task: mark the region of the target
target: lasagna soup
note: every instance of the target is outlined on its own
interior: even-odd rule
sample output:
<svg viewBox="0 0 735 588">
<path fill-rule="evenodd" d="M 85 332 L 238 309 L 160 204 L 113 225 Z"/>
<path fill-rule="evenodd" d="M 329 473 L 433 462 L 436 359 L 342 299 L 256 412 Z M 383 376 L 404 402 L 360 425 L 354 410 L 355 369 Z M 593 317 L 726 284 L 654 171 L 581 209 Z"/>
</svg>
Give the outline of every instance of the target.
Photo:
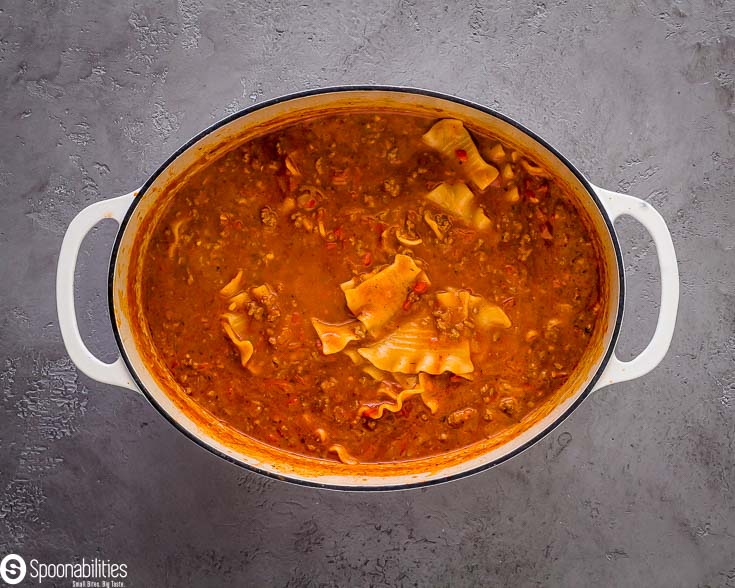
<svg viewBox="0 0 735 588">
<path fill-rule="evenodd" d="M 449 452 L 500 434 L 552 397 L 571 375 L 586 349 L 600 314 L 601 270 L 599 252 L 586 216 L 575 206 L 570 193 L 548 171 L 517 150 L 454 119 L 432 119 L 395 112 L 353 112 L 308 119 L 252 139 L 215 159 L 169 190 L 175 190 L 154 227 L 144 254 L 139 297 L 153 349 L 181 390 L 211 415 L 246 435 L 282 450 L 351 464 L 405 461 Z"/>
</svg>

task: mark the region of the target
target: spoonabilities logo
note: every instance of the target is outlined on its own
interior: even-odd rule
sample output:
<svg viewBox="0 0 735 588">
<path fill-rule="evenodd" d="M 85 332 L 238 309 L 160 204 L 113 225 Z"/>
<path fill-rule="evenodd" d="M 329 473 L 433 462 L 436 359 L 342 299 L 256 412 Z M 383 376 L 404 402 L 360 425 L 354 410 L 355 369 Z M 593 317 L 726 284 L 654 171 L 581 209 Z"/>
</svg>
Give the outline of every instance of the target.
<svg viewBox="0 0 735 588">
<path fill-rule="evenodd" d="M 21 556 L 14 554 L 9 554 L 4 557 L 0 563 L 0 578 L 9 585 L 15 585 L 20 583 L 25 578 L 26 572 L 26 564 L 24 560 Z"/>
</svg>

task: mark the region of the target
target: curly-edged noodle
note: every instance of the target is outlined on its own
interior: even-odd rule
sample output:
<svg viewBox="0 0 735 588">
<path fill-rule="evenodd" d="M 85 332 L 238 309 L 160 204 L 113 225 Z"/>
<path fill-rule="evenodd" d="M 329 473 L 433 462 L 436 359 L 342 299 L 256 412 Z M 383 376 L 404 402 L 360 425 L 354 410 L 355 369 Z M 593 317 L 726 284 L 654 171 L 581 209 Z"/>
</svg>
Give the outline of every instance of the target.
<svg viewBox="0 0 735 588">
<path fill-rule="evenodd" d="M 416 387 L 421 388 L 423 391 L 421 395 L 421 398 L 424 403 L 430 410 L 432 414 L 436 413 L 439 407 L 439 403 L 435 395 L 435 386 L 430 376 L 424 373 L 420 373 L 418 376 L 418 383 Z"/>
<path fill-rule="evenodd" d="M 245 339 L 247 334 L 247 330 L 249 323 L 249 319 L 247 315 L 243 313 L 229 312 L 223 313 L 220 318 L 223 323 L 227 323 L 239 339 Z"/>
<path fill-rule="evenodd" d="M 440 337 L 430 317 L 426 317 L 403 323 L 393 332 L 369 347 L 358 348 L 358 353 L 379 369 L 390 372 L 417 374 L 421 372 L 437 375 L 447 371 L 460 375 L 475 371 L 470 356 L 470 345 L 468 340 Z"/>
<path fill-rule="evenodd" d="M 504 311 L 499 306 L 484 300 L 475 307 L 474 321 L 476 326 L 483 329 L 488 329 L 494 327 L 510 328 L 511 324 L 510 319 Z"/>
<path fill-rule="evenodd" d="M 426 198 L 460 219 L 479 230 L 487 229 L 491 224 L 490 220 L 476 203 L 473 192 L 462 182 L 450 184 L 443 182 L 427 194 Z"/>
<path fill-rule="evenodd" d="M 250 295 L 244 291 L 229 298 L 228 303 L 228 310 L 232 311 L 237 310 L 243 307 L 251 301 Z"/>
<path fill-rule="evenodd" d="M 420 237 L 416 237 L 412 238 L 403 234 L 400 230 L 396 230 L 396 239 L 402 244 L 408 247 L 412 247 L 420 245 L 424 241 Z"/>
<path fill-rule="evenodd" d="M 344 354 L 348 356 L 352 362 L 356 365 L 361 365 L 366 361 L 359 354 L 356 349 L 345 349 Z"/>
<path fill-rule="evenodd" d="M 392 375 L 396 382 L 404 389 L 408 389 L 416 387 L 418 380 L 417 376 L 412 374 L 408 374 L 394 373 Z"/>
<path fill-rule="evenodd" d="M 402 307 L 410 288 L 419 280 L 428 282 L 428 277 L 416 264 L 412 258 L 402 254 L 397 254 L 392 264 L 373 274 L 359 284 L 353 279 L 340 285 L 345 294 L 347 306 L 372 336 L 378 334 L 381 330 Z"/>
<path fill-rule="evenodd" d="M 441 307 L 451 311 L 453 315 L 453 319 L 457 322 L 463 321 L 469 318 L 470 304 L 470 299 L 480 297 L 473 297 L 468 290 L 458 290 L 450 287 L 447 291 L 435 293 L 435 298 Z"/>
<path fill-rule="evenodd" d="M 506 159 L 506 154 L 501 143 L 496 143 L 487 153 L 488 158 L 495 163 L 501 163 Z"/>
<path fill-rule="evenodd" d="M 360 355 L 356 349 L 344 349 L 344 354 L 348 356 L 354 365 L 362 366 L 362 371 L 378 382 L 385 382 L 392 379 L 396 379 L 394 374 L 390 374 L 377 368 L 368 362 Z M 388 387 L 381 387 L 381 391 L 390 394 L 392 393 Z"/>
<path fill-rule="evenodd" d="M 532 164 L 526 160 L 522 158 L 521 164 L 530 175 L 545 177 L 549 178 L 550 174 L 543 168 Z"/>
<path fill-rule="evenodd" d="M 334 444 L 329 447 L 329 451 L 336 453 L 340 461 L 345 464 L 350 465 L 354 465 L 359 464 L 359 460 L 358 460 L 349 453 L 345 447 L 339 444 Z"/>
<path fill-rule="evenodd" d="M 190 220 L 187 218 L 178 218 L 172 222 L 170 226 L 173 238 L 173 240 L 168 249 L 168 258 L 173 259 L 179 244 L 181 236 L 181 228 Z"/>
<path fill-rule="evenodd" d="M 244 278 L 243 270 L 239 270 L 237 274 L 221 289 L 219 293 L 222 298 L 228 299 L 233 297 L 237 294 L 242 290 L 243 282 L 243 276 Z"/>
<path fill-rule="evenodd" d="M 390 374 L 379 369 L 372 365 L 368 364 L 361 370 L 375 380 L 379 382 L 390 380 L 391 378 Z"/>
<path fill-rule="evenodd" d="M 229 338 L 238 350 L 240 357 L 242 367 L 246 367 L 248 362 L 252 356 L 254 351 L 254 348 L 251 342 L 247 340 L 240 340 L 232 328 L 228 323 L 223 321 L 222 325 L 225 332 Z"/>
<path fill-rule="evenodd" d="M 268 284 L 263 284 L 256 287 L 251 288 L 251 292 L 252 296 L 256 298 L 260 303 L 266 304 L 276 295 L 272 289 Z"/>
<path fill-rule="evenodd" d="M 509 316 L 497 305 L 492 303 L 477 295 L 473 295 L 469 291 L 450 288 L 444 292 L 436 292 L 435 297 L 440 306 L 451 311 L 455 321 L 460 322 L 470 318 L 479 329 L 486 329 L 497 327 L 508 328 L 512 325 Z"/>
<path fill-rule="evenodd" d="M 322 350 L 325 355 L 333 354 L 343 350 L 349 342 L 357 340 L 360 338 L 355 332 L 355 328 L 359 326 L 359 322 L 355 320 L 340 324 L 331 324 L 312 317 L 311 322 L 316 332 L 322 343 Z"/>
<path fill-rule="evenodd" d="M 405 401 L 414 396 L 419 395 L 424 403 L 430 410 L 433 415 L 438 411 L 438 402 L 433 395 L 434 386 L 427 374 L 421 373 L 418 376 L 418 382 L 411 388 L 405 389 L 396 394 L 389 391 L 388 387 L 384 387 L 380 390 L 392 400 L 378 403 L 370 403 L 362 405 L 358 411 L 358 416 L 363 416 L 374 419 L 381 419 L 386 410 L 395 413 L 401 411 Z"/>
<path fill-rule="evenodd" d="M 424 214 L 424 220 L 429 226 L 440 241 L 444 240 L 445 235 L 444 235 L 430 211 L 426 210 Z"/>
<path fill-rule="evenodd" d="M 296 164 L 293 160 L 290 154 L 285 157 L 284 163 L 287 169 L 292 175 L 297 176 L 302 175 L 300 170 Z"/>
<path fill-rule="evenodd" d="M 461 121 L 454 119 L 443 119 L 434 124 L 428 132 L 423 135 L 422 139 L 424 143 L 440 152 L 445 156 L 456 160 L 459 152 L 464 152 L 466 156 L 463 166 L 468 177 L 480 190 L 485 190 L 497 177 L 499 172 L 495 167 L 484 161 L 470 135 Z"/>
<path fill-rule="evenodd" d="M 374 419 L 380 419 L 386 410 L 395 413 L 400 411 L 403 407 L 404 402 L 411 397 L 422 394 L 423 390 L 415 387 L 414 389 L 404 390 L 397 395 L 395 401 L 391 402 L 383 402 L 372 405 L 367 404 L 360 407 L 358 411 L 358 415 Z"/>
</svg>

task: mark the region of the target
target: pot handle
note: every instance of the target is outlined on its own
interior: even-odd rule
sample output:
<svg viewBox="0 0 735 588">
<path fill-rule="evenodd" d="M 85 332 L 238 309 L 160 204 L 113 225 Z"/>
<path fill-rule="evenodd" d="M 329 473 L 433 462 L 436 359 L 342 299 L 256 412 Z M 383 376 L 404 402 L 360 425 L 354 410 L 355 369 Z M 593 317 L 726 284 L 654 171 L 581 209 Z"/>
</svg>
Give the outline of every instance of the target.
<svg viewBox="0 0 735 588">
<path fill-rule="evenodd" d="M 661 294 L 659 313 L 656 329 L 651 340 L 645 349 L 633 360 L 625 362 L 618 359 L 614 351 L 608 364 L 594 388 L 596 390 L 614 383 L 635 379 L 648 373 L 660 363 L 668 351 L 674 333 L 679 297 L 679 276 L 676 255 L 670 231 L 661 215 L 647 202 L 635 197 L 614 192 L 594 186 L 595 191 L 601 200 L 612 221 L 623 215 L 629 215 L 643 225 L 652 237 L 656 248 L 660 270 Z"/>
<path fill-rule="evenodd" d="M 58 260 L 56 282 L 57 309 L 62 337 L 69 356 L 79 369 L 89 377 L 102 383 L 115 385 L 138 391 L 122 359 L 118 357 L 114 362 L 108 364 L 97 359 L 89 350 L 83 341 L 79 331 L 75 309 L 74 292 L 74 278 L 78 253 L 83 240 L 89 231 L 103 219 L 112 218 L 120 224 L 138 192 L 135 191 L 122 196 L 94 203 L 82 210 L 71 222 L 64 236 Z"/>
</svg>

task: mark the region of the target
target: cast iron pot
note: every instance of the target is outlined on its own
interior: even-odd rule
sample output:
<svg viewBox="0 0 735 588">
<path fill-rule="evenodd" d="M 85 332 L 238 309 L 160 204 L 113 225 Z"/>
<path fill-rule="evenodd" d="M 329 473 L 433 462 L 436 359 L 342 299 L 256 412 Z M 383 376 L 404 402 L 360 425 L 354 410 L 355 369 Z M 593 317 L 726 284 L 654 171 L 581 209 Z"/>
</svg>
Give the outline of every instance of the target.
<svg viewBox="0 0 735 588">
<path fill-rule="evenodd" d="M 671 236 L 663 219 L 646 201 L 593 186 L 582 174 L 547 142 L 512 119 L 490 109 L 458 98 L 418 89 L 372 86 L 327 88 L 295 94 L 254 105 L 220 121 L 191 139 L 165 162 L 140 189 L 126 195 L 92 204 L 77 215 L 65 234 L 58 263 L 57 300 L 60 329 L 70 357 L 87 376 L 103 383 L 124 387 L 144 395 L 159 412 L 191 440 L 228 461 L 262 474 L 310 486 L 355 490 L 371 490 L 409 488 L 454 479 L 488 469 L 522 452 L 558 426 L 587 396 L 605 386 L 643 376 L 663 359 L 672 340 L 679 296 L 678 268 Z M 311 116 L 327 113 L 347 112 L 357 109 L 398 111 L 462 119 L 469 128 L 484 129 L 556 173 L 590 219 L 603 256 L 603 315 L 589 347 L 565 386 L 550 400 L 503 435 L 441 456 L 394 464 L 345 464 L 301 456 L 276 449 L 245 436 L 210 415 L 177 390 L 177 386 L 152 351 L 144 318 L 140 313 L 135 290 L 127 291 L 128 278 L 138 279 L 147 235 L 167 202 L 166 187 L 190 174 L 222 153 L 255 136 Z M 624 266 L 613 222 L 620 215 L 631 215 L 649 231 L 657 250 L 661 282 L 661 302 L 656 330 L 648 346 L 633 361 L 621 362 L 614 353 L 623 314 L 625 286 Z M 102 219 L 114 218 L 120 226 L 113 246 L 108 277 L 108 297 L 113 329 L 121 355 L 114 363 L 102 363 L 87 349 L 79 334 L 74 305 L 74 272 L 79 248 L 85 235 Z"/>
</svg>

